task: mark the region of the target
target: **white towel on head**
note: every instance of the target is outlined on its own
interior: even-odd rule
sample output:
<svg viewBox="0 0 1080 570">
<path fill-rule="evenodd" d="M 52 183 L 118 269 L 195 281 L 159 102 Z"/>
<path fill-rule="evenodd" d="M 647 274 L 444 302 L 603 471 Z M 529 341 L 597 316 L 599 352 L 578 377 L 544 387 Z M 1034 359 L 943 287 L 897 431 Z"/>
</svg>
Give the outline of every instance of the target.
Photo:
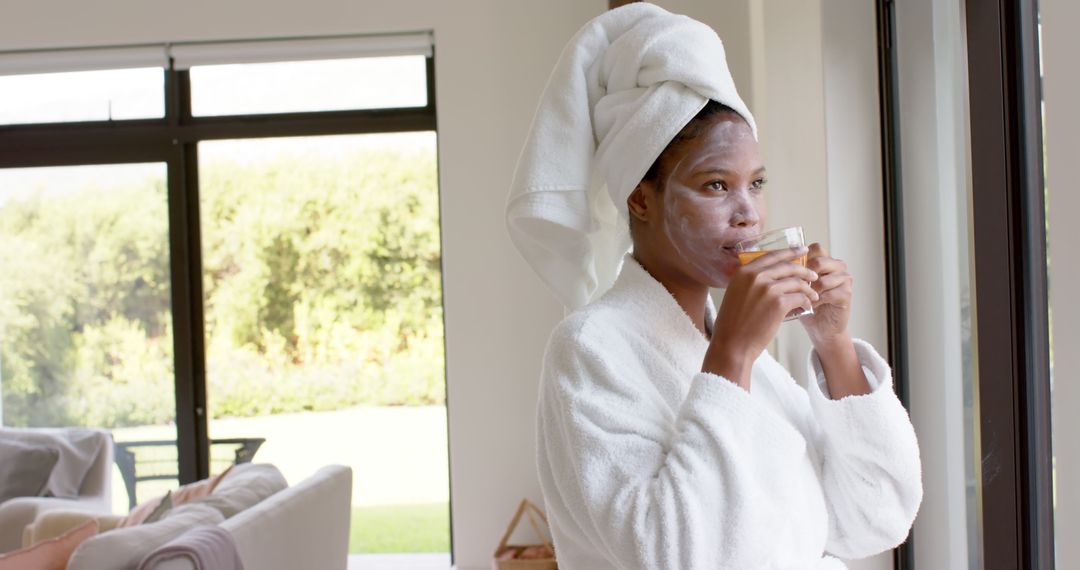
<svg viewBox="0 0 1080 570">
<path fill-rule="evenodd" d="M 722 42 L 711 28 L 686 16 L 672 14 L 650 3 L 634 3 L 606 12 L 587 23 L 566 45 L 543 93 L 515 173 L 507 209 L 509 233 L 520 252 L 569 309 L 577 309 L 609 288 L 613 282 L 623 255 L 630 246 L 625 201 L 663 149 L 710 99 L 726 104 L 745 118 L 756 136 L 754 119 L 738 94 L 728 68 Z"/>
</svg>

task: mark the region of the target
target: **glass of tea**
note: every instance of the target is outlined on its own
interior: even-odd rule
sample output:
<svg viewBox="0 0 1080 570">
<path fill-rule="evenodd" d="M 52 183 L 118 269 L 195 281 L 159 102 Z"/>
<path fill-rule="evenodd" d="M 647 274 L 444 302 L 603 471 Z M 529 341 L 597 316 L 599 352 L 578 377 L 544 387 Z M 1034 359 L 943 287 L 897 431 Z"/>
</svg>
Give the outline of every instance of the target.
<svg viewBox="0 0 1080 570">
<path fill-rule="evenodd" d="M 771 251 L 786 249 L 805 246 L 802 228 L 796 226 L 769 231 L 757 237 L 737 243 L 734 247 L 741 265 L 746 265 L 755 259 Z M 799 317 L 812 314 L 812 309 L 796 308 L 786 316 L 785 321 L 793 320 Z M 796 258 L 793 262 L 805 267 L 807 260 L 807 254 Z"/>
</svg>

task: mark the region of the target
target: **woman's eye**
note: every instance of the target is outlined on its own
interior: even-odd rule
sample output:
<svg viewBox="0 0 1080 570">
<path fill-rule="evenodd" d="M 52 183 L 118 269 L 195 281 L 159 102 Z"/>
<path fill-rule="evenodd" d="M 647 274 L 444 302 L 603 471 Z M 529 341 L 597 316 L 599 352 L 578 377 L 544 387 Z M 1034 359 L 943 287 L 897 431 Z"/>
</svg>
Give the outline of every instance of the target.
<svg viewBox="0 0 1080 570">
<path fill-rule="evenodd" d="M 763 190 L 768 180 L 763 178 L 756 180 L 752 183 L 752 188 L 756 190 Z"/>
<path fill-rule="evenodd" d="M 726 191 L 727 189 L 723 181 L 716 180 L 708 183 L 707 187 L 715 191 Z"/>
</svg>

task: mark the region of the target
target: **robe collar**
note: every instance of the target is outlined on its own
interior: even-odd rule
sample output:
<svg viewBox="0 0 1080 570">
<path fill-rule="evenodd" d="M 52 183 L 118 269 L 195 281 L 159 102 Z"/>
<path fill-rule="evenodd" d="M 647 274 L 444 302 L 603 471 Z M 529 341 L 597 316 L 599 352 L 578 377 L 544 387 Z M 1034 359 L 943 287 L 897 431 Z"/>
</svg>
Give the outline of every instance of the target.
<svg viewBox="0 0 1080 570">
<path fill-rule="evenodd" d="M 694 349 L 694 353 L 699 357 L 709 341 L 697 328 L 689 316 L 665 287 L 644 269 L 631 253 L 627 253 L 623 260 L 621 271 L 609 294 L 622 298 L 619 303 L 627 303 L 633 306 L 642 317 L 646 318 L 657 333 L 664 335 L 669 343 L 676 345 L 685 345 Z M 710 334 L 716 318 L 716 308 L 710 294 L 706 299 L 705 317 L 706 329 Z"/>
</svg>

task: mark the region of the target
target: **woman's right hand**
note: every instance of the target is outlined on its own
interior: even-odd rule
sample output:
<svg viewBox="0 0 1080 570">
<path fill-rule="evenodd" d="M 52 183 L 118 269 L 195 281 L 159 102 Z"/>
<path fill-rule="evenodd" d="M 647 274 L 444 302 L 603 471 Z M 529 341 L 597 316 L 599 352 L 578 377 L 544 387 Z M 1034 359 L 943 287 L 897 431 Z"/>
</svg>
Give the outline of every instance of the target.
<svg viewBox="0 0 1080 570">
<path fill-rule="evenodd" d="M 807 248 L 771 251 L 736 270 L 726 291 L 715 321 L 712 338 L 701 370 L 724 377 L 750 391 L 750 371 L 755 360 L 774 337 L 785 316 L 797 308 L 809 308 L 819 297 L 809 284 L 818 278 L 816 273 L 793 261 L 807 254 Z"/>
</svg>

